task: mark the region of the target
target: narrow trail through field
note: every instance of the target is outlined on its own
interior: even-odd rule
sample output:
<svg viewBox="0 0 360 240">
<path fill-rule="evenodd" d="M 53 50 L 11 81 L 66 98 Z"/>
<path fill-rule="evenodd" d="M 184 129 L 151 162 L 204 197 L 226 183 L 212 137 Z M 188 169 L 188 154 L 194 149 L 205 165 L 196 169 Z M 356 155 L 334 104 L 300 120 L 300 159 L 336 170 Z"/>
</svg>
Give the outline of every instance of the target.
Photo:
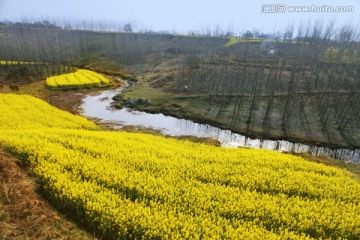
<svg viewBox="0 0 360 240">
<path fill-rule="evenodd" d="M 30 177 L 27 171 L 21 168 L 21 161 L 11 156 L 0 148 L 0 240 L 11 239 L 71 239 L 97 239 L 81 229 L 73 223 L 67 220 L 55 210 L 50 205 L 46 200 L 41 197 L 37 191 L 37 186 L 34 179 Z"/>
</svg>

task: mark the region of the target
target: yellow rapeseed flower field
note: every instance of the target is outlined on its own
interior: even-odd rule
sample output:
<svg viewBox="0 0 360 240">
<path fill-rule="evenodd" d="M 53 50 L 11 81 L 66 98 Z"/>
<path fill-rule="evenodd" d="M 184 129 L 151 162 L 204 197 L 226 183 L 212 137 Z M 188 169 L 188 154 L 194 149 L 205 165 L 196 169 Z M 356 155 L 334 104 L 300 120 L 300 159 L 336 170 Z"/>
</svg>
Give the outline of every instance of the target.
<svg viewBox="0 0 360 240">
<path fill-rule="evenodd" d="M 16 155 L 28 163 L 32 172 L 36 175 L 45 194 L 61 208 L 70 211 L 95 231 L 110 239 L 320 239 L 360 239 L 360 183 L 352 174 L 346 171 L 306 161 L 299 157 L 263 150 L 221 148 L 145 134 L 105 131 L 101 130 L 94 124 L 84 119 L 59 110 L 33 97 L 8 94 L 0 96 L 0 146 Z"/>
<path fill-rule="evenodd" d="M 59 75 L 47 78 L 46 81 L 46 86 L 52 89 L 63 88 L 73 88 L 90 87 L 95 86 L 97 87 L 102 86 L 106 86 L 110 84 L 109 80 L 102 75 L 98 73 L 88 70 L 84 69 L 80 69 L 73 73 Z"/>
<path fill-rule="evenodd" d="M 0 60 L 0 65 L 29 65 L 40 64 L 44 64 L 46 63 L 32 62 L 16 61 L 12 61 Z"/>
<path fill-rule="evenodd" d="M 229 47 L 239 43 L 260 43 L 265 41 L 268 42 L 272 40 L 261 39 L 263 38 L 245 38 L 235 37 L 231 37 L 228 42 L 224 44 L 225 47 Z"/>
</svg>

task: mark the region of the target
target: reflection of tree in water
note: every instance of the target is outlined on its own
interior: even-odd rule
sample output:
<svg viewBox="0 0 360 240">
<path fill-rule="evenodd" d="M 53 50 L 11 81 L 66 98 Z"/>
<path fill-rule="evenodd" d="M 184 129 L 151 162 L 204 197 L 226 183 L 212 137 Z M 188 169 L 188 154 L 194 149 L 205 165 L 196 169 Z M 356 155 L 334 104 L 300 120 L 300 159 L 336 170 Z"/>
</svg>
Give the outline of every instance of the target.
<svg viewBox="0 0 360 240">
<path fill-rule="evenodd" d="M 176 128 L 180 130 L 176 132 L 176 135 L 193 135 L 199 137 L 207 137 L 219 140 L 222 146 L 229 147 L 245 147 L 260 148 L 279 151 L 283 152 L 306 153 L 316 156 L 324 156 L 347 161 L 351 161 L 360 163 L 360 150 L 338 149 L 333 149 L 313 146 L 281 140 L 275 140 L 253 139 L 240 134 L 234 133 L 228 130 L 225 130 L 205 124 L 200 124 L 192 122 L 188 120 L 178 119 L 176 122 Z"/>
</svg>

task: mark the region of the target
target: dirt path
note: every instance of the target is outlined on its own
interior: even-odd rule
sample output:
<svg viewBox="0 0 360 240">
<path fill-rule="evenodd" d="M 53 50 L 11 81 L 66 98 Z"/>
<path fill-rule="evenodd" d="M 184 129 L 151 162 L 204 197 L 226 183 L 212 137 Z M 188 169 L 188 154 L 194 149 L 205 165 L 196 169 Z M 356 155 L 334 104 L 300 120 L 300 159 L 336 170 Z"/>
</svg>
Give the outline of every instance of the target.
<svg viewBox="0 0 360 240">
<path fill-rule="evenodd" d="M 63 239 L 97 239 L 88 233 L 80 229 L 73 223 L 69 221 L 50 206 L 48 202 L 41 197 L 37 192 L 37 187 L 34 179 L 30 177 L 26 171 L 20 167 L 21 162 L 0 149 L 0 240 L 15 239 Z"/>
</svg>

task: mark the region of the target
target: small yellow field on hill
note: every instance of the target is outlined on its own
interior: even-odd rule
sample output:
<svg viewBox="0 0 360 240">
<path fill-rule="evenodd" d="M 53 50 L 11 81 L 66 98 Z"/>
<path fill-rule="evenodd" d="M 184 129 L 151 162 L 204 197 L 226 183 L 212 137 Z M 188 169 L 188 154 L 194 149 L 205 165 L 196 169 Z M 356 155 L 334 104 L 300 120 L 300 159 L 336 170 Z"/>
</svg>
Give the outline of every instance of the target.
<svg viewBox="0 0 360 240">
<path fill-rule="evenodd" d="M 145 134 L 103 131 L 87 120 L 56 109 L 34 97 L 8 94 L 0 94 L 0 146 L 25 161 L 39 180 L 42 190 L 54 204 L 76 215 L 76 219 L 82 219 L 87 226 L 108 239 L 312 239 L 316 238 L 331 239 L 357 239 L 360 235 L 360 183 L 352 174 L 346 171 L 306 161 L 299 157 L 263 150 L 221 148 Z"/>
<path fill-rule="evenodd" d="M 81 69 L 79 70 L 78 70 L 74 73 L 64 74 L 47 78 L 46 81 L 46 86 L 53 89 L 60 88 L 71 88 L 92 87 L 97 87 L 106 86 L 110 84 L 109 80 L 102 75 L 98 73 L 89 70 Z"/>
<path fill-rule="evenodd" d="M 223 46 L 228 47 L 229 47 L 238 43 L 257 43 L 266 41 L 270 41 L 268 40 L 267 40 L 260 38 L 245 38 L 231 37 L 229 41 Z"/>
<path fill-rule="evenodd" d="M 36 62 L 32 62 L 16 61 L 12 61 L 0 60 L 0 65 L 30 65 L 41 64 L 43 63 Z M 43 64 L 45 64 L 44 62 Z"/>
</svg>

